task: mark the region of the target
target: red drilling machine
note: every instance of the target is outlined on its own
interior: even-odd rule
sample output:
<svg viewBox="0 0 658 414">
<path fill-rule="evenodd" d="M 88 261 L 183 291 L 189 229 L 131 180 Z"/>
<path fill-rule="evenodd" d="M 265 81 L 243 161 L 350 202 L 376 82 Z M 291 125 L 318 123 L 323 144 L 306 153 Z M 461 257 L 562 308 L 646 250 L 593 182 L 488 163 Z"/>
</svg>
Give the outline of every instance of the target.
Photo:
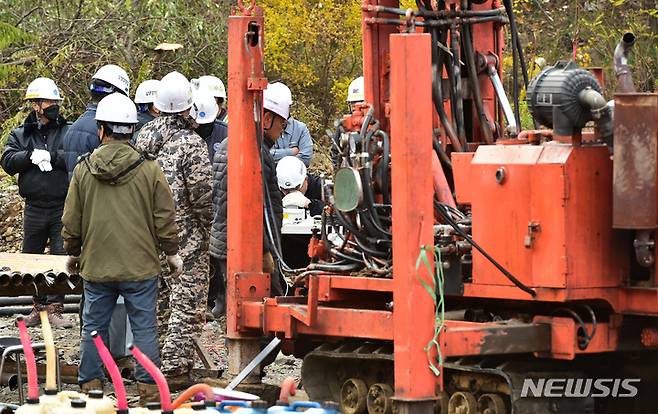
<svg viewBox="0 0 658 414">
<path fill-rule="evenodd" d="M 229 374 L 236 373 L 261 349 L 262 337 L 280 337 L 282 351 L 303 358 L 302 382 L 311 399 L 339 401 L 343 413 L 585 413 L 656 413 L 651 393 L 658 385 L 658 293 L 654 242 L 658 213 L 658 94 L 635 93 L 628 58 L 635 37 L 627 32 L 614 53 L 619 88 L 610 102 L 603 97 L 599 73 L 578 68 L 573 62 L 557 62 L 529 82 L 510 0 L 418 0 L 416 9 L 401 9 L 397 0 L 362 0 L 362 24 L 365 101 L 338 121 L 332 140 L 336 169 L 324 186 L 326 209 L 309 247 L 310 264 L 302 270 L 279 266 L 295 280 L 293 295 L 270 298 L 270 275 L 262 272 L 262 233 L 269 230 L 273 239 L 268 201 L 263 199 L 259 142 L 262 138 L 262 92 L 267 84 L 263 68 L 263 10 L 240 3 L 229 20 L 229 55 L 228 310 Z M 501 84 L 501 64 L 506 26 L 512 38 L 509 47 L 514 58 L 512 107 Z M 522 131 L 518 114 L 520 87 L 528 83 L 526 100 L 537 126 Z"/>
</svg>

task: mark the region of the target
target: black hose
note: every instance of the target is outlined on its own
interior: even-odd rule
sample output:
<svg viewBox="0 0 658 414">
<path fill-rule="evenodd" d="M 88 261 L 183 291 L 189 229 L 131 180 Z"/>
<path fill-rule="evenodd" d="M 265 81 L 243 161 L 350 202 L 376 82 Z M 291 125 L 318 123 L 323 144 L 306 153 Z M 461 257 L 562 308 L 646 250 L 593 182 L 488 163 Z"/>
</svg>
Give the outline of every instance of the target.
<svg viewBox="0 0 658 414">
<path fill-rule="evenodd" d="M 459 46 L 460 40 L 460 33 L 457 28 L 456 24 L 450 25 L 450 39 L 453 64 L 452 77 L 455 109 L 456 121 L 458 136 L 463 147 L 466 148 L 467 144 L 465 127 L 462 86 L 461 70 L 460 55 L 461 55 Z"/>
<path fill-rule="evenodd" d="M 493 144 L 493 134 L 484 110 L 477 68 L 476 64 L 474 47 L 471 34 L 471 27 L 465 25 L 462 29 L 462 34 L 463 48 L 466 59 L 467 70 L 472 92 L 472 99 L 474 102 L 484 141 L 488 144 Z M 471 2 L 462 1 L 462 5 Z"/>
<path fill-rule="evenodd" d="M 519 63 L 519 48 L 520 42 L 518 38 L 518 32 L 516 28 L 511 0 L 503 0 L 504 6 L 507 13 L 510 24 L 511 37 L 513 60 L 513 67 L 512 71 L 513 79 L 513 88 L 514 114 L 517 125 L 517 134 L 520 130 L 521 126 L 520 119 L 519 96 L 518 71 Z"/>
<path fill-rule="evenodd" d="M 479 244 L 474 241 L 470 235 L 464 232 L 454 220 L 442 203 L 435 200 L 435 209 L 441 216 L 455 231 L 458 234 L 481 253 L 485 257 L 518 288 L 534 297 L 536 296 L 535 290 L 527 286 L 520 281 L 488 254 Z"/>
<path fill-rule="evenodd" d="M 391 200 L 389 180 L 390 174 L 389 175 L 390 152 L 390 140 L 388 134 L 381 130 L 377 130 L 376 135 L 382 138 L 382 157 L 379 162 L 378 171 L 382 188 L 381 189 L 384 204 L 390 204 Z"/>
<path fill-rule="evenodd" d="M 451 160 L 445 152 L 441 144 L 435 136 L 433 139 L 433 148 L 434 150 L 437 154 L 440 160 L 447 168 L 451 170 L 452 168 Z"/>
<path fill-rule="evenodd" d="M 317 270 L 331 272 L 345 272 L 357 270 L 366 266 L 362 261 L 360 263 L 344 264 L 339 265 L 335 264 L 325 264 L 313 263 L 308 266 L 308 270 Z"/>
<path fill-rule="evenodd" d="M 429 28 L 432 40 L 432 96 L 434 105 L 445 132 L 448 138 L 453 145 L 453 149 L 459 152 L 463 151 L 461 145 L 451 121 L 448 117 L 443 104 L 443 88 L 442 84 L 443 62 L 444 51 L 437 45 L 445 43 L 444 31 L 442 31 L 438 28 Z"/>
</svg>

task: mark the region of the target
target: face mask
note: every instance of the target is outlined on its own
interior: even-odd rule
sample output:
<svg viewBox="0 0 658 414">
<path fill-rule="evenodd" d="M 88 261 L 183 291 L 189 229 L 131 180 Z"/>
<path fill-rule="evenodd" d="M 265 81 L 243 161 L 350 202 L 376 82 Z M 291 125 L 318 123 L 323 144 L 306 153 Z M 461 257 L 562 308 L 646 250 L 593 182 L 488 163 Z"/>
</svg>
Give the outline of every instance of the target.
<svg viewBox="0 0 658 414">
<path fill-rule="evenodd" d="M 211 134 L 213 130 L 213 123 L 209 123 L 207 124 L 202 124 L 198 126 L 195 130 L 203 139 L 208 138 Z"/>
<path fill-rule="evenodd" d="M 43 109 L 43 116 L 49 120 L 52 121 L 56 121 L 58 117 L 59 113 L 59 106 L 57 105 L 52 105 L 47 108 Z"/>
</svg>

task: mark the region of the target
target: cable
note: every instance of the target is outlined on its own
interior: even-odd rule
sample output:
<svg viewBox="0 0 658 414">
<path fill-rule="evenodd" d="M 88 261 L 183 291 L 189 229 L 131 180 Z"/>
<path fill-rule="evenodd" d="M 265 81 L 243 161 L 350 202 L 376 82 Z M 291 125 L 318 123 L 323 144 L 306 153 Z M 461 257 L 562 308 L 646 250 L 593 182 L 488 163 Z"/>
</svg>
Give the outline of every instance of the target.
<svg viewBox="0 0 658 414">
<path fill-rule="evenodd" d="M 435 200 L 435 208 L 444 220 L 462 237 L 485 257 L 518 288 L 534 297 L 536 296 L 535 290 L 527 286 L 520 281 L 494 259 L 477 243 L 473 240 L 471 236 L 464 232 L 454 220 L 449 213 L 449 210 L 445 208 L 445 205 Z"/>
</svg>

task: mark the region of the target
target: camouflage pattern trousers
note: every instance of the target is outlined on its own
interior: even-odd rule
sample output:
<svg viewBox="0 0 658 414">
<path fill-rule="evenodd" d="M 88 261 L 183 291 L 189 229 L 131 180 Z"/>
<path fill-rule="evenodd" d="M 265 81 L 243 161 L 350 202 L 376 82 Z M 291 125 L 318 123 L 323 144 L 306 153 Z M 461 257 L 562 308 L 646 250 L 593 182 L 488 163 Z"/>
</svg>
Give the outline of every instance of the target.
<svg viewBox="0 0 658 414">
<path fill-rule="evenodd" d="M 181 241 L 179 253 L 183 260 L 183 273 L 177 277 L 173 277 L 166 271 L 160 281 L 160 286 L 158 298 L 158 330 L 160 342 L 162 365 L 162 372 L 168 377 L 183 375 L 188 373 L 193 367 L 195 352 L 194 339 L 200 338 L 205 320 L 209 282 L 209 266 L 208 243 L 207 237 L 197 236 L 198 232 Z"/>
</svg>

